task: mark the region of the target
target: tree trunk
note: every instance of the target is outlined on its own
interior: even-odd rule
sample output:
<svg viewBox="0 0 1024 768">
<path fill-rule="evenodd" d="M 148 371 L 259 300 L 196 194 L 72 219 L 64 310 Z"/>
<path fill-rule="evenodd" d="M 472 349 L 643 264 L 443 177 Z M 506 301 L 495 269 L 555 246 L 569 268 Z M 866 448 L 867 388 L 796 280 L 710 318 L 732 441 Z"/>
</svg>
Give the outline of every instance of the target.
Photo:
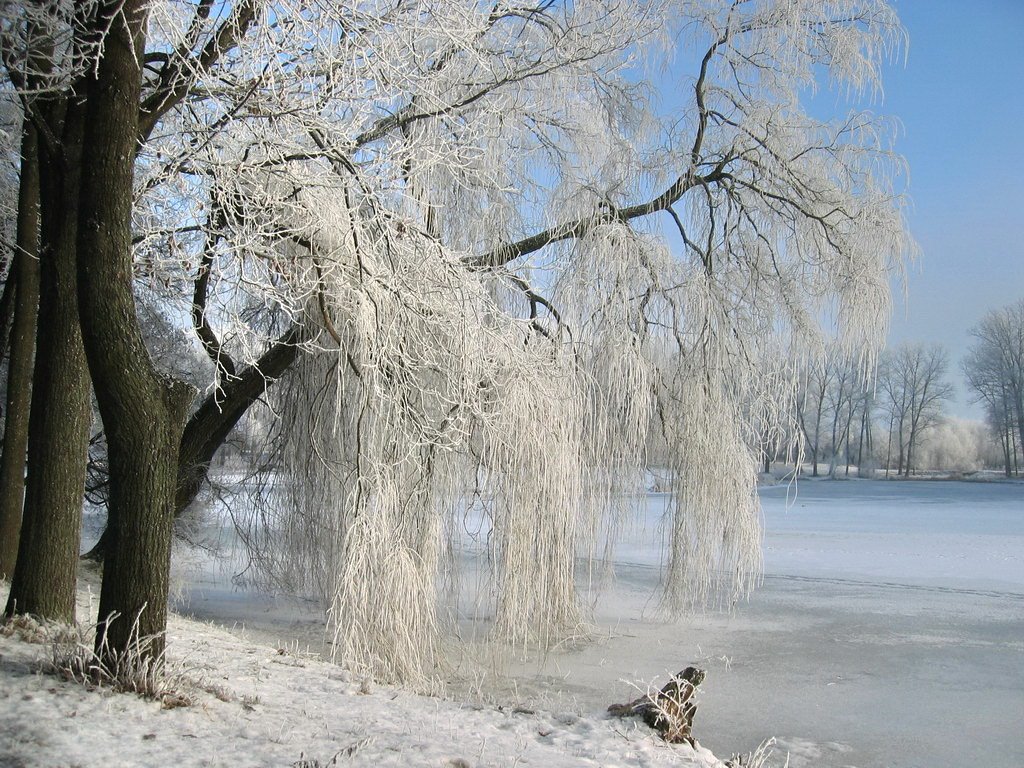
<svg viewBox="0 0 1024 768">
<path fill-rule="evenodd" d="M 246 412 L 266 391 L 269 386 L 287 370 L 296 359 L 301 332 L 294 328 L 277 340 L 274 344 L 255 364 L 238 373 L 236 377 L 225 383 L 221 391 L 212 393 L 190 418 L 183 434 L 180 448 L 178 486 L 176 505 L 179 514 L 193 501 L 206 480 L 211 461 L 234 427 Z"/>
<path fill-rule="evenodd" d="M 821 438 L 821 427 L 823 410 L 824 392 L 823 387 L 818 397 L 815 421 L 815 441 L 813 446 L 812 457 L 813 461 L 812 468 L 812 477 L 819 477 L 819 449 Z"/>
<path fill-rule="evenodd" d="M 1005 439 L 1007 456 L 1006 461 L 1006 472 L 1008 477 L 1015 474 L 1017 462 L 1017 447 L 1015 434 L 1012 423 L 1007 415 L 1004 419 L 1004 435 Z"/>
<path fill-rule="evenodd" d="M 6 358 L 12 338 L 15 309 L 15 289 L 16 285 L 14 259 L 13 256 L 10 260 L 10 267 L 5 280 L 3 293 L 0 297 L 0 360 Z"/>
<path fill-rule="evenodd" d="M 254 365 L 242 370 L 218 392 L 210 394 L 188 420 L 182 435 L 178 453 L 175 504 L 175 517 L 181 515 L 194 500 L 207 480 L 209 467 L 216 453 L 226 440 L 231 431 L 249 408 L 266 392 L 267 388 L 287 370 L 297 357 L 301 333 L 293 328 L 279 339 Z M 108 523 L 96 544 L 84 557 L 102 562 L 110 550 L 112 539 L 112 519 L 108 513 Z"/>
<path fill-rule="evenodd" d="M 1016 414 L 1017 424 L 1017 436 L 1019 444 L 1024 444 L 1024 398 L 1020 389 L 1020 385 L 1018 382 L 1017 390 L 1014 396 L 1014 409 Z"/>
<path fill-rule="evenodd" d="M 1004 427 L 1000 440 L 1001 446 L 1003 450 L 1005 471 L 1005 476 L 1009 478 L 1012 476 L 1012 468 L 1010 454 L 1010 436 Z"/>
<path fill-rule="evenodd" d="M 888 434 L 886 456 L 886 469 L 885 476 L 887 480 L 890 473 L 891 464 L 893 429 L 893 423 L 894 419 L 891 414 L 890 419 Z"/>
<path fill-rule="evenodd" d="M 865 403 L 864 410 L 861 415 L 861 420 L 858 445 L 857 456 L 858 475 L 860 475 L 863 464 L 863 458 L 865 435 L 865 425 L 867 418 L 867 407 Z"/>
<path fill-rule="evenodd" d="M 133 293 L 130 222 L 132 209 L 135 146 L 137 138 L 142 59 L 147 5 L 139 0 L 101 2 L 91 28 L 93 41 L 103 40 L 104 54 L 88 78 L 85 142 L 91 151 L 83 156 L 78 246 L 80 312 L 87 357 L 108 442 L 110 466 L 111 551 L 106 559 L 100 599 L 96 650 L 107 660 L 127 651 L 135 637 L 154 637 L 148 653 L 158 657 L 163 649 L 179 445 L 193 389 L 182 383 L 165 379 L 152 366 L 137 319 Z"/>
<path fill-rule="evenodd" d="M 904 477 L 909 478 L 911 473 L 913 452 L 917 441 L 919 438 L 919 423 L 916 416 L 911 418 L 909 434 L 907 441 L 907 447 L 904 472 Z"/>
<path fill-rule="evenodd" d="M 77 100 L 70 97 L 50 104 L 48 124 L 61 129 L 61 147 L 43 147 L 40 153 L 40 173 L 42 237 L 39 324 L 46 331 L 38 336 L 29 432 L 27 485 L 19 554 L 6 613 L 20 612 L 63 621 L 73 621 L 86 456 L 91 418 L 89 396 L 90 388 L 78 318 L 75 258 L 79 175 L 84 113 Z"/>
<path fill-rule="evenodd" d="M 16 239 L 17 248 L 5 292 L 14 290 L 14 316 L 11 331 L 11 353 L 8 372 L 5 425 L 2 456 L 0 460 L 0 579 L 13 577 L 17 556 L 25 489 L 25 476 L 36 330 L 39 300 L 39 245 L 40 215 L 39 208 L 40 186 L 36 127 L 26 118 L 23 128 Z"/>
<path fill-rule="evenodd" d="M 898 431 L 898 454 L 897 477 L 902 475 L 904 467 L 904 449 L 905 451 L 904 435 L 903 420 L 901 419 Z"/>
</svg>

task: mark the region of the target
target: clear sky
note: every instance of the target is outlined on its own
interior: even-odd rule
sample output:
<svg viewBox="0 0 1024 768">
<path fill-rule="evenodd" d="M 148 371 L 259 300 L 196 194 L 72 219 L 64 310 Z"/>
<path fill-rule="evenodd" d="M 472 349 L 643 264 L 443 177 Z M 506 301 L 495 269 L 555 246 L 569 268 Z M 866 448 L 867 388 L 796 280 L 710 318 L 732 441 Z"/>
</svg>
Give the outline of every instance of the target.
<svg viewBox="0 0 1024 768">
<path fill-rule="evenodd" d="M 898 296 L 889 343 L 911 341 L 944 343 L 951 356 L 951 378 L 958 387 L 957 400 L 949 409 L 954 415 L 982 418 L 981 408 L 970 405 L 961 380 L 960 361 L 971 341 L 967 331 L 989 310 L 1024 298 L 1024 0 L 895 0 L 894 4 L 910 36 L 908 58 L 886 68 L 884 98 L 877 110 L 900 119 L 904 126 L 896 147 L 910 164 L 911 230 L 923 253 L 908 273 L 906 300 Z"/>
</svg>

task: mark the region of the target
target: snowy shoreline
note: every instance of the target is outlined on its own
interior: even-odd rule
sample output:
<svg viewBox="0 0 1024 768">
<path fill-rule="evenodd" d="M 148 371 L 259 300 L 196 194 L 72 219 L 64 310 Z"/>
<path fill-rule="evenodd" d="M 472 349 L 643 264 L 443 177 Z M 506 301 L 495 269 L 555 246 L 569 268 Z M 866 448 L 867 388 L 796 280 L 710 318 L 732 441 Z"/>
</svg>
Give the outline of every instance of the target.
<svg viewBox="0 0 1024 768">
<path fill-rule="evenodd" d="M 650 598 L 657 586 L 657 496 L 652 494 L 647 521 L 624 531 L 616 559 L 616 579 L 595 607 L 595 624 L 603 630 L 588 642 L 528 660 L 510 660 L 500 674 L 447 682 L 444 699 L 420 697 L 397 689 L 372 686 L 370 696 L 358 694 L 362 682 L 298 649 L 323 646 L 323 615 L 314 607 L 234 587 L 226 570 L 203 554 L 178 558 L 169 651 L 204 685 L 222 687 L 234 699 L 225 703 L 206 692 L 191 709 L 167 711 L 127 695 L 91 694 L 34 671 L 50 649 L 0 637 L 0 765 L 304 765 L 328 764 L 335 754 L 372 737 L 337 764 L 466 765 L 722 765 L 709 757 L 666 744 L 639 722 L 607 719 L 603 708 L 635 696 L 629 682 L 641 684 L 694 663 L 708 671 L 695 724 L 696 739 L 722 757 L 755 749 L 769 735 L 779 739 L 769 765 L 796 768 L 961 768 L 965 765 L 1024 765 L 1016 713 L 1024 703 L 1024 497 L 1021 483 L 821 482 L 761 489 L 766 524 L 764 584 L 731 614 L 697 614 L 681 625 L 659 621 Z M 950 749 L 946 736 L 955 731 L 977 735 Z M 958 695 L 948 696 L 951 676 Z M 538 714 L 513 713 L 517 706 Z"/>
<path fill-rule="evenodd" d="M 168 630 L 169 669 L 183 673 L 192 705 L 168 709 L 134 695 L 91 690 L 40 671 L 50 655 L 50 644 L 0 636 L 0 765 L 16 767 L 53 766 L 282 766 L 372 765 L 377 766 L 580 766 L 591 765 L 680 766 L 684 768 L 724 768 L 724 764 L 705 748 L 667 744 L 639 721 L 576 714 L 491 708 L 424 696 L 362 680 L 316 656 L 256 643 L 241 632 L 171 614 Z"/>
</svg>

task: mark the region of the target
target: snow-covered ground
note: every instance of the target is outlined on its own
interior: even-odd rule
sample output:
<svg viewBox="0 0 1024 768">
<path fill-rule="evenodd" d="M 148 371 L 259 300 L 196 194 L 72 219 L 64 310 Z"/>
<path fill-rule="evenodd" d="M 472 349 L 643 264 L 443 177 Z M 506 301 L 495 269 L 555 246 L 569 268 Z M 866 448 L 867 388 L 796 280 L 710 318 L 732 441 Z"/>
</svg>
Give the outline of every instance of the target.
<svg viewBox="0 0 1024 768">
<path fill-rule="evenodd" d="M 486 674 L 478 668 L 457 666 L 441 699 L 374 686 L 360 694 L 362 682 L 304 652 L 320 646 L 322 624 L 316 608 L 236 590 L 221 571 L 202 558 L 179 562 L 178 610 L 229 628 L 174 617 L 170 630 L 170 650 L 192 677 L 229 700 L 201 691 L 196 706 L 168 711 L 128 696 L 92 695 L 34 672 L 42 648 L 0 638 L 0 765 L 291 765 L 300 760 L 361 764 L 422 765 L 715 765 L 711 753 L 666 746 L 641 725 L 606 718 L 606 705 L 634 697 L 635 688 L 695 662 L 708 670 L 693 731 L 701 743 L 720 756 L 751 751 L 770 735 L 778 738 L 777 765 L 789 757 L 791 768 L 1021 768 L 1024 756 L 1024 484 L 823 480 L 761 489 L 766 525 L 764 585 L 729 615 L 698 615 L 676 624 L 660 621 L 655 600 L 663 497 L 651 495 L 643 521 L 624 532 L 614 566 L 615 580 L 595 601 L 596 637 Z"/>
<path fill-rule="evenodd" d="M 639 722 L 599 716 L 584 718 L 567 711 L 534 712 L 461 703 L 374 685 L 293 647 L 260 644 L 242 632 L 172 615 L 168 633 L 168 655 L 181 680 L 174 688 L 192 699 L 190 706 L 168 708 L 132 695 L 89 690 L 40 672 L 51 646 L 0 634 L 0 765 L 5 768 L 67 766 L 175 766 L 290 766 L 310 768 L 333 765 L 459 768 L 470 766 L 678 766 L 682 768 L 724 768 L 706 748 L 666 744 Z M 89 615 L 88 605 L 82 605 L 79 615 Z"/>
</svg>

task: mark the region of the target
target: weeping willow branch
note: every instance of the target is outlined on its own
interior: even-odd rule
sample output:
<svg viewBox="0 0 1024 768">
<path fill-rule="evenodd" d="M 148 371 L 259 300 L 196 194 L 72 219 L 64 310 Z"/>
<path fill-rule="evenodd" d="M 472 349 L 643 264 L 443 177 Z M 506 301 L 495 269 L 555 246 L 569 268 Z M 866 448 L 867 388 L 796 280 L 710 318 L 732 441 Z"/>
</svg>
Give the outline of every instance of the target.
<svg viewBox="0 0 1024 768">
<path fill-rule="evenodd" d="M 201 0 L 194 6 L 154 1 L 137 164 L 136 256 L 174 303 L 173 286 L 185 284 L 184 312 L 219 372 L 182 445 L 188 499 L 215 446 L 248 405 L 265 398 L 283 458 L 251 541 L 258 578 L 323 600 L 340 661 L 390 679 L 421 679 L 443 661 L 444 637 L 468 607 L 488 620 L 497 643 L 550 645 L 580 630 L 589 618 L 577 595 L 580 578 L 595 579 L 621 527 L 644 501 L 645 468 L 656 464 L 670 490 L 664 538 L 663 605 L 673 612 L 700 603 L 729 605 L 758 581 L 760 530 L 753 480 L 764 441 L 798 433 L 791 407 L 800 366 L 818 355 L 833 332 L 862 360 L 874 355 L 889 311 L 889 275 L 913 249 L 903 221 L 902 160 L 891 151 L 891 124 L 864 112 L 828 124 L 805 113 L 800 98 L 822 76 L 854 97 L 879 89 L 880 60 L 904 42 L 899 20 L 883 0 L 689 3 L 538 0 L 514 7 L 473 2 L 388 4 L 275 2 L 272 14 L 245 0 L 223 9 Z M 670 116 L 651 106 L 651 83 L 636 82 L 644 67 L 663 72 L 680 97 Z M 225 219 L 206 241 L 187 229 L 208 215 L 202 201 L 213 201 Z M 694 72 L 681 72 L 671 50 L 678 42 L 702 54 Z M 480 573 L 458 573 L 471 555 L 480 557 Z"/>
</svg>

